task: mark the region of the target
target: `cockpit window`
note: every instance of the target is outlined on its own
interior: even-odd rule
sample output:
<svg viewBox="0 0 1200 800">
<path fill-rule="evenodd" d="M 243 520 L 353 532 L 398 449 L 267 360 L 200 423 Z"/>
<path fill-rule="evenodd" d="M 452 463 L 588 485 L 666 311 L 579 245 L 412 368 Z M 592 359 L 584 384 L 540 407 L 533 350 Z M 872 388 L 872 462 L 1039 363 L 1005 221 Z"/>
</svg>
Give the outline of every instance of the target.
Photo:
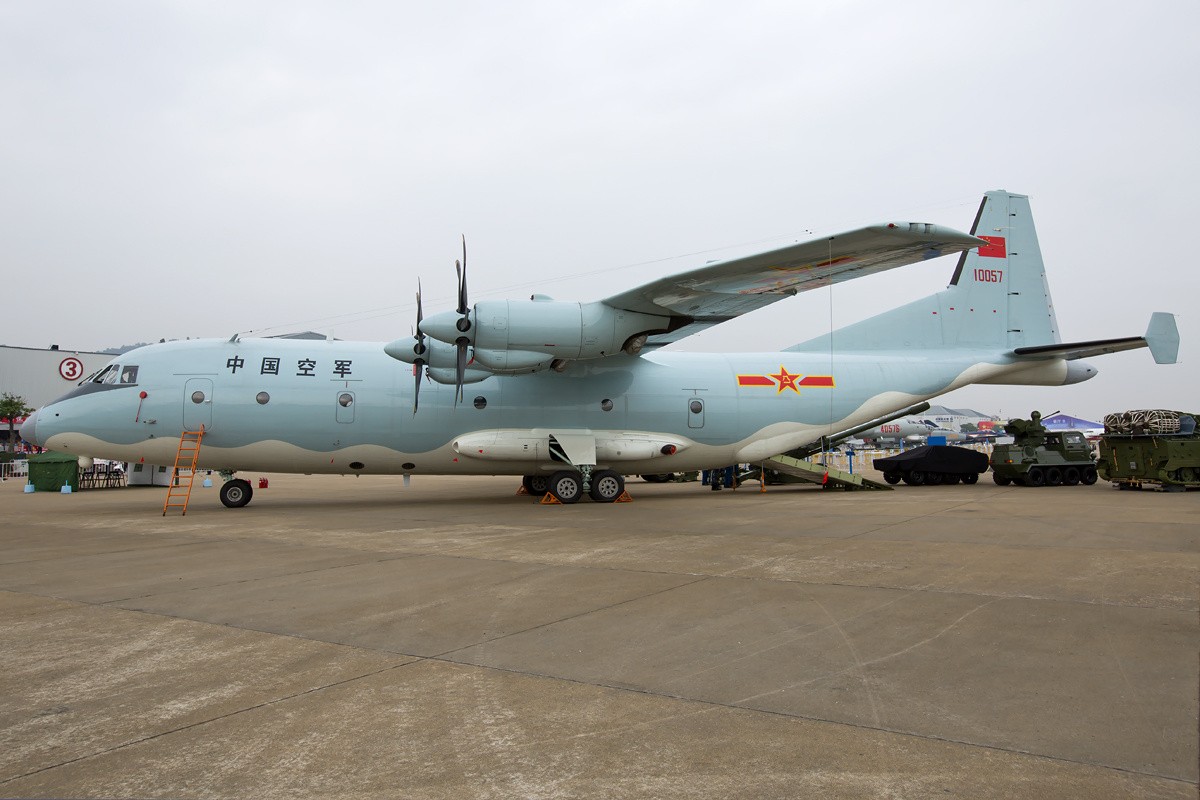
<svg viewBox="0 0 1200 800">
<path fill-rule="evenodd" d="M 120 369 L 120 384 L 136 384 L 138 371 L 138 366 L 134 365 L 127 365 Z"/>
<path fill-rule="evenodd" d="M 114 384 L 117 382 L 119 366 L 114 364 L 110 364 L 97 373 L 90 381 L 94 383 L 105 384 Z"/>
</svg>

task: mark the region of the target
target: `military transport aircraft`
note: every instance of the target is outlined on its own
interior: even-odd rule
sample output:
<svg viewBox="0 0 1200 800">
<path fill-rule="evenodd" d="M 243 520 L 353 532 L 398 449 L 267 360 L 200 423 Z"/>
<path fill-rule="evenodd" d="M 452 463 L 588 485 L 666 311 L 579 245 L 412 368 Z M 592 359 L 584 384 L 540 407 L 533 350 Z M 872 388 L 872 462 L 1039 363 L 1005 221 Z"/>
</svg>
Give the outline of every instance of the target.
<svg viewBox="0 0 1200 800">
<path fill-rule="evenodd" d="M 1173 315 L 1155 312 L 1144 336 L 1063 344 L 1053 310 L 1027 196 L 995 191 L 986 193 L 970 235 L 928 223 L 886 223 L 700 267 L 592 303 L 562 302 L 539 296 L 520 301 L 467 302 L 465 245 L 455 310 L 423 318 L 418 288 L 416 334 L 388 343 L 242 338 L 166 342 L 128 351 L 67 395 L 40 409 L 21 426 L 25 440 L 78 455 L 152 464 L 172 464 L 183 432 L 204 430 L 198 468 L 220 470 L 226 478 L 220 500 L 231 508 L 251 500 L 250 482 L 232 476 L 238 470 L 310 473 L 432 475 L 519 475 L 532 494 L 548 492 L 566 504 L 586 495 L 607 503 L 623 494 L 624 475 L 683 471 L 760 461 L 969 384 L 1061 385 L 1081 382 L 1096 373 L 1082 358 L 1147 346 L 1158 363 L 1174 363 L 1179 339 Z M 658 350 L 663 345 L 804 291 L 952 253 L 960 254 L 948 289 L 777 352 L 699 354 Z"/>
</svg>

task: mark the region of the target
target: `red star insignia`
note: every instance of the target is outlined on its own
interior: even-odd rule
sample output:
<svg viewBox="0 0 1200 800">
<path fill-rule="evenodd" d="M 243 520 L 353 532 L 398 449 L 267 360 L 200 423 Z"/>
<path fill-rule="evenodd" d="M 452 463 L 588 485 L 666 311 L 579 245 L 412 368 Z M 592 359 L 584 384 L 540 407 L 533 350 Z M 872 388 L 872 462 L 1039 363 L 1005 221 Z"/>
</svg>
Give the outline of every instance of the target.
<svg viewBox="0 0 1200 800">
<path fill-rule="evenodd" d="M 801 378 L 803 374 L 792 374 L 787 371 L 785 367 L 781 365 L 779 374 L 770 374 L 769 376 L 778 382 L 777 394 L 789 388 L 793 391 L 799 394 L 799 389 L 797 385 L 797 380 Z"/>
</svg>

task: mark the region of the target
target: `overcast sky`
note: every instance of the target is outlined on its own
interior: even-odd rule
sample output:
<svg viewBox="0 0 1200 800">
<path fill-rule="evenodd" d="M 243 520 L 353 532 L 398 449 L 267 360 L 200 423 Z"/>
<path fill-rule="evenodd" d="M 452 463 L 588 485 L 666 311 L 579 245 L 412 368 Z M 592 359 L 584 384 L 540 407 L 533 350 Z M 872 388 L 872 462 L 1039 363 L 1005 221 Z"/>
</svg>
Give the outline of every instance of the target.
<svg viewBox="0 0 1200 800">
<path fill-rule="evenodd" d="M 1077 340 L 1141 334 L 1155 309 L 1178 313 L 1183 365 L 1156 367 L 1145 349 L 1096 359 L 1101 376 L 1080 386 L 1056 388 L 971 387 L 943 399 L 1012 417 L 1036 407 L 1094 417 L 1128 407 L 1199 409 L 1200 279 L 1195 262 L 1200 2 L 772 2 L 442 3 L 9 2 L 0 2 L 0 254 L 9 292 L 0 344 L 88 350 L 157 339 L 316 330 L 342 338 L 388 341 L 411 333 L 417 277 L 423 280 L 426 314 L 451 306 L 460 233 L 469 239 L 471 300 L 544 293 L 560 299 L 593 300 L 703 262 L 878 222 L 916 219 L 968 230 L 983 191 L 1000 188 L 1030 195 L 1064 339 Z M 775 350 L 851 322 L 944 288 L 955 264 L 951 257 L 799 296 L 687 340 L 685 349 Z"/>
</svg>

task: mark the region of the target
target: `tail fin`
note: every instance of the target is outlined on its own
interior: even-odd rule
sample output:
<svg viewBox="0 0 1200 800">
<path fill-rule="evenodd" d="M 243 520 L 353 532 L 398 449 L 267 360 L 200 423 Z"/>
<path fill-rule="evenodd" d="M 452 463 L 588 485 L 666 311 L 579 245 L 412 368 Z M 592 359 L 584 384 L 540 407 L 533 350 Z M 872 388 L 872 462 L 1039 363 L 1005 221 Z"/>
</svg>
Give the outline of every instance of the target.
<svg viewBox="0 0 1200 800">
<path fill-rule="evenodd" d="M 963 252 L 947 290 L 832 332 L 834 350 L 895 350 L 911 348 L 997 348 L 1009 350 L 1024 346 L 1051 344 L 1061 342 L 1028 197 L 999 190 L 986 193 L 970 233 L 990 242 L 990 246 Z M 830 334 L 787 348 L 793 351 L 830 351 Z"/>
</svg>

